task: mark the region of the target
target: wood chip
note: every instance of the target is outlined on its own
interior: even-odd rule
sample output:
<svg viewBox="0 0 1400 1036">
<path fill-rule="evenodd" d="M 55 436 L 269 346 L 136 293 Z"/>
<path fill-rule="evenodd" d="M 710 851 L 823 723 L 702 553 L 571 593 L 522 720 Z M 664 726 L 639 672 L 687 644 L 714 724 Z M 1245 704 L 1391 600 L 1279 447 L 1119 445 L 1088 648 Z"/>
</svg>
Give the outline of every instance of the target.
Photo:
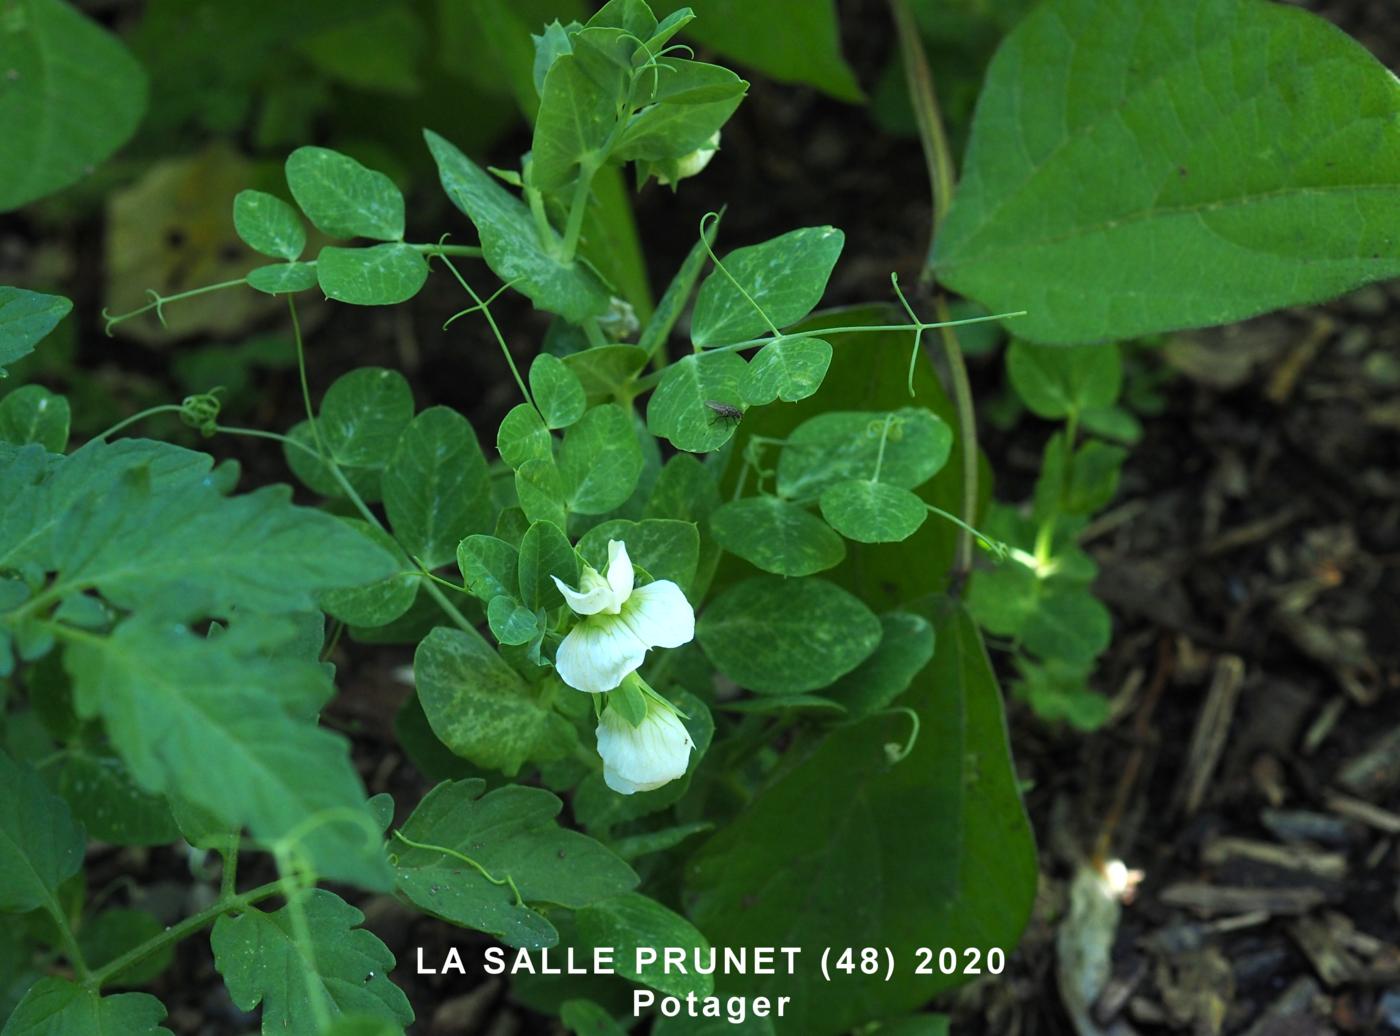
<svg viewBox="0 0 1400 1036">
<path fill-rule="evenodd" d="M 1325 805 L 1333 812 L 1359 821 L 1378 830 L 1391 834 L 1400 834 L 1400 815 L 1383 809 L 1367 801 L 1338 793 L 1332 793 L 1325 798 Z"/>
<path fill-rule="evenodd" d="M 1310 875 L 1333 881 L 1344 880 L 1347 870 L 1346 854 L 1319 849 L 1305 844 L 1284 845 L 1263 841 L 1231 837 L 1220 837 L 1209 840 L 1202 848 L 1201 859 L 1208 864 L 1218 865 L 1233 859 L 1247 860 L 1289 871 Z"/>
<path fill-rule="evenodd" d="M 1227 654 L 1217 660 L 1211 685 L 1197 721 L 1190 743 L 1182 780 L 1177 789 L 1176 807 L 1188 815 L 1194 814 L 1199 808 L 1213 776 L 1227 741 L 1235 709 L 1244 680 L 1245 668 L 1243 660 L 1239 656 Z"/>
<path fill-rule="evenodd" d="M 1329 901 L 1333 897 L 1326 889 L 1311 887 L 1287 888 L 1269 888 L 1226 886 L 1192 882 L 1185 882 L 1172 885 L 1162 891 L 1160 898 L 1165 904 L 1184 908 L 1206 917 L 1262 912 L 1272 916 L 1291 916 L 1305 913 Z"/>
</svg>

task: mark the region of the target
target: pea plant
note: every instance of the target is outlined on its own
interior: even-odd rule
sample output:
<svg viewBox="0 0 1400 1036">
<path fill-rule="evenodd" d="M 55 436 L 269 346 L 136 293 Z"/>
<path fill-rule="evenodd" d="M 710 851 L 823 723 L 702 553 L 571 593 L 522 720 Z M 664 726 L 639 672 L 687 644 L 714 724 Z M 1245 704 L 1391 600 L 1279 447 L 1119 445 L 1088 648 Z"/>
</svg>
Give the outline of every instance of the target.
<svg viewBox="0 0 1400 1036">
<path fill-rule="evenodd" d="M 643 0 L 610 0 L 585 21 L 551 21 L 514 53 L 522 107 L 534 114 L 532 143 L 515 168 L 484 168 L 431 128 L 423 136 L 456 218 L 433 241 L 406 240 L 406 200 L 390 177 L 330 148 L 301 146 L 286 156 L 284 195 L 250 188 L 230 200 L 237 236 L 261 258 L 247 274 L 104 316 L 108 332 L 202 294 L 254 291 L 284 303 L 306 417 L 283 429 L 228 424 L 218 388 L 137 413 L 70 450 L 70 402 L 34 383 L 0 395 L 0 676 L 6 697 L 0 774 L 0 904 L 8 1035 L 169 1032 L 150 985 L 183 939 L 207 939 L 230 998 L 268 1033 L 386 1036 L 414 1024 L 393 957 L 349 900 L 373 892 L 518 951 L 615 950 L 616 970 L 531 999 L 576 1032 L 621 1032 L 659 998 L 789 995 L 788 1011 L 754 1031 L 831 1034 L 898 1017 L 1006 960 L 1031 912 L 1037 867 L 983 630 L 992 633 L 1019 692 L 1045 719 L 1089 728 L 1105 721 L 1091 672 L 1112 634 L 1079 533 L 1114 496 L 1134 421 L 1120 406 L 1120 341 L 1318 299 L 1400 270 L 1395 242 L 1398 86 L 1359 46 L 1302 12 L 1246 0 L 1048 0 L 1005 40 L 989 69 L 957 185 L 931 79 L 905 4 L 893 4 L 934 188 L 935 236 L 927 274 L 989 314 L 952 321 L 941 292 L 892 290 L 884 303 L 817 311 L 845 243 L 840 229 L 813 225 L 731 248 L 714 212 L 654 307 L 619 267 L 620 173 L 683 193 L 716 152 L 749 84 L 680 43 L 696 14 L 683 7 L 659 19 Z M 481 321 L 519 398 L 484 445 L 466 416 L 422 397 L 397 370 L 368 366 L 313 385 L 297 299 L 313 292 L 350 307 L 407 304 L 433 276 L 461 289 L 459 320 Z M 412 691 L 394 726 L 401 748 L 437 784 L 415 803 L 367 793 L 345 735 L 323 722 L 343 641 L 413 646 Z M 1055 422 L 1031 502 L 992 501 L 957 324 L 1004 321 L 1010 384 L 1034 416 Z M 201 904 L 168 928 L 86 886 L 88 844 L 189 847 Z M 737 974 L 643 968 L 637 948 L 796 947 L 792 971 Z M 66 297 L 0 287 L 0 365 L 23 360 L 73 309 Z M 55 0 L 20 6 L 36 39 L 87 48 L 90 67 L 124 68 L 120 44 Z M 36 161 L 20 200 L 62 187 L 124 140 L 116 119 Z M 215 456 L 230 436 L 275 441 L 309 505 L 282 484 L 241 491 L 239 465 Z M 522 370 L 497 321 L 510 291 L 553 320 L 544 344 Z M 207 438 L 212 454 L 138 436 L 142 421 L 170 412 Z M 700 1032 L 717 1014 L 658 1018 L 658 1033 Z M 861 964 L 875 946 L 896 962 L 887 976 Z"/>
</svg>

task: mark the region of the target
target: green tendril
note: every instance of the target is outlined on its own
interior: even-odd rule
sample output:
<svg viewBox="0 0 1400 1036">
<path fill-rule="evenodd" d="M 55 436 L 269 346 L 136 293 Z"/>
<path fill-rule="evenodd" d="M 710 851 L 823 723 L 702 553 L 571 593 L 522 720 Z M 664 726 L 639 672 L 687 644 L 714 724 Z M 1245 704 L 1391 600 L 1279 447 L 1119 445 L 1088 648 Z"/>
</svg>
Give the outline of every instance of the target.
<svg viewBox="0 0 1400 1036">
<path fill-rule="evenodd" d="M 509 887 L 514 895 L 517 907 L 524 908 L 524 900 L 513 878 L 508 874 L 501 878 L 496 877 L 477 861 L 456 850 L 439 845 L 417 842 L 402 834 L 401 830 L 395 829 L 393 833 L 394 838 L 413 848 L 440 853 L 446 856 L 462 861 L 475 869 L 487 880 L 494 885 Z"/>
</svg>

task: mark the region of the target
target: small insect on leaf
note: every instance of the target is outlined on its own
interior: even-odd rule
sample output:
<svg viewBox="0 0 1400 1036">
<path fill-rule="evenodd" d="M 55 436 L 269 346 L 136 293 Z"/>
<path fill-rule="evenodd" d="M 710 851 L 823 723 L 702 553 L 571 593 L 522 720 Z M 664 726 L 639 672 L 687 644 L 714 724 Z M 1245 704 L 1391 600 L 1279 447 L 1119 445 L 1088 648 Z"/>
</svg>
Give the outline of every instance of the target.
<svg viewBox="0 0 1400 1036">
<path fill-rule="evenodd" d="M 740 408 L 730 404 L 714 400 L 706 400 L 704 405 L 713 412 L 712 422 L 718 422 L 736 426 L 744 417 L 744 411 Z"/>
</svg>

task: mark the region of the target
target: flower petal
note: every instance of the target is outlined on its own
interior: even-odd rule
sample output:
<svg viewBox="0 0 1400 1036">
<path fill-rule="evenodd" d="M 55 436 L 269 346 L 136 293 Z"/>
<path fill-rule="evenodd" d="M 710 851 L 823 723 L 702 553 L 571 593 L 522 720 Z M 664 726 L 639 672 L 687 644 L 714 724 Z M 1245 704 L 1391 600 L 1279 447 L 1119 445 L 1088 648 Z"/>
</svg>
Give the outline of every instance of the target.
<svg viewBox="0 0 1400 1036">
<path fill-rule="evenodd" d="M 695 616 L 691 606 L 677 584 L 669 580 L 658 580 L 634 590 L 623 606 L 621 617 L 639 640 L 647 647 L 675 648 L 687 643 L 694 638 Z"/>
<path fill-rule="evenodd" d="M 614 603 L 614 595 L 609 585 L 601 579 L 590 586 L 587 580 L 583 581 L 586 589 L 582 591 L 572 589 L 556 576 L 550 576 L 569 606 L 576 614 L 587 616 L 602 612 Z"/>
<path fill-rule="evenodd" d="M 609 560 L 607 572 L 607 580 L 613 591 L 619 604 L 626 601 L 634 589 L 634 570 L 624 541 L 610 540 L 608 545 L 609 551 Z"/>
<path fill-rule="evenodd" d="M 639 727 L 633 727 L 611 708 L 604 711 L 597 728 L 598 750 L 604 762 L 604 779 L 608 787 L 622 794 L 655 789 L 684 775 L 688 767 L 693 741 L 677 715 L 668 708 L 652 704 Z"/>
<path fill-rule="evenodd" d="M 569 686 L 585 692 L 600 693 L 615 689 L 626 676 L 641 665 L 647 649 L 625 623 L 614 617 L 596 616 L 580 622 L 566 635 L 556 654 L 555 665 L 559 676 Z"/>
</svg>

